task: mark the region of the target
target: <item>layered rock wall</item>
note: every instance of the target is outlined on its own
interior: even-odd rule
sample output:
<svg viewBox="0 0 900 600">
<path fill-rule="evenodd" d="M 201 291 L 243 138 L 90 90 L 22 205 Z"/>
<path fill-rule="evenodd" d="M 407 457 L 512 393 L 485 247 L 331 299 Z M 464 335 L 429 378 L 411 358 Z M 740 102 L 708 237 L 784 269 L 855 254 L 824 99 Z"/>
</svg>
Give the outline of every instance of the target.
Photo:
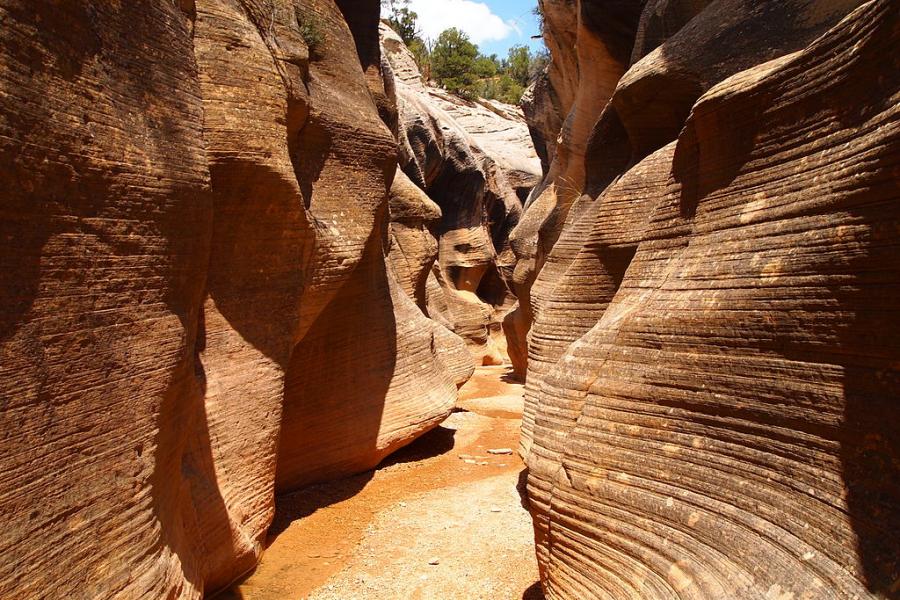
<svg viewBox="0 0 900 600">
<path fill-rule="evenodd" d="M 389 86 L 395 91 L 399 115 L 400 165 L 407 178 L 435 202 L 442 213 L 435 232 L 439 250 L 426 297 L 427 313 L 467 340 L 475 362 L 479 364 L 500 364 L 505 358 L 505 341 L 500 330 L 500 322 L 514 300 L 509 284 L 516 260 L 509 242 L 509 234 L 519 222 L 523 199 L 540 179 L 540 164 L 530 140 L 524 118 L 517 108 L 481 100 L 466 100 L 428 85 L 423 81 L 412 55 L 394 31 L 382 24 L 381 32 L 384 57 L 393 79 Z"/>
<path fill-rule="evenodd" d="M 545 151 L 550 162 L 546 175 L 529 199 L 526 211 L 510 237 L 511 247 L 516 257 L 512 287 L 518 300 L 518 307 L 505 318 L 504 327 L 509 344 L 509 354 L 516 372 L 523 377 L 528 363 L 527 336 L 534 318 L 531 294 L 535 279 L 542 270 L 549 254 L 561 234 L 572 207 L 580 197 L 585 187 L 585 155 L 594 124 L 609 100 L 628 63 L 626 47 L 630 47 L 640 12 L 640 2 L 619 1 L 608 3 L 579 0 L 547 0 L 539 3 L 544 22 L 544 37 L 553 59 L 546 75 L 550 88 L 536 85 L 534 92 L 539 94 L 536 99 L 526 98 L 529 115 L 541 115 L 537 122 L 532 120 L 532 131 L 538 132 L 534 145 L 547 147 L 545 140 L 558 135 L 558 142 Z M 558 105 L 561 130 L 555 135 L 555 122 L 548 114 Z"/>
<path fill-rule="evenodd" d="M 898 205 L 900 65 L 889 49 L 898 44 L 900 11 L 894 1 L 830 2 L 649 2 L 636 30 L 631 64 L 597 118 L 585 151 L 583 195 L 572 206 L 529 291 L 531 313 L 523 450 L 529 468 L 528 487 L 545 590 L 549 598 L 869 598 L 897 596 L 900 550 L 891 532 L 900 528 L 900 497 L 894 485 L 900 460 L 895 423 L 900 415 L 900 347 L 888 332 L 898 329 Z"/>
<path fill-rule="evenodd" d="M 254 566 L 272 518 L 275 491 L 365 470 L 443 419 L 453 408 L 457 387 L 471 372 L 462 340 L 425 315 L 421 307 L 435 247 L 402 243 L 436 216 L 423 198 L 394 203 L 405 181 L 393 185 L 399 149 L 391 128 L 391 94 L 383 85 L 378 47 L 378 3 L 323 0 L 192 0 L 131 3 L 2 0 L 0 9 L 0 184 L 5 191 L 0 201 L 0 509 L 0 598 L 197 598 L 221 588 Z M 409 248 L 404 261 L 387 256 L 393 245 Z"/>
</svg>

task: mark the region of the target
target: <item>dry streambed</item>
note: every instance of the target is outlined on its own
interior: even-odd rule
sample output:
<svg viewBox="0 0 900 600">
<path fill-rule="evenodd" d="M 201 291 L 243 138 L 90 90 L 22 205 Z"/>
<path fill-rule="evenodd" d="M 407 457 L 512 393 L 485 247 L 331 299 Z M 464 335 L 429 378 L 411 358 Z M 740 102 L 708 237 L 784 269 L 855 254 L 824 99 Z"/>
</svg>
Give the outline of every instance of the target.
<svg viewBox="0 0 900 600">
<path fill-rule="evenodd" d="M 459 409 L 443 425 L 391 458 L 377 470 L 337 482 L 312 487 L 279 499 L 278 512 L 263 559 L 252 575 L 223 596 L 228 600 L 341 599 L 492 599 L 541 599 L 530 518 L 522 505 L 518 490 L 524 466 L 517 455 L 505 453 L 517 447 L 522 407 L 522 386 L 508 380 L 505 367 L 480 368 L 460 393 Z"/>
</svg>

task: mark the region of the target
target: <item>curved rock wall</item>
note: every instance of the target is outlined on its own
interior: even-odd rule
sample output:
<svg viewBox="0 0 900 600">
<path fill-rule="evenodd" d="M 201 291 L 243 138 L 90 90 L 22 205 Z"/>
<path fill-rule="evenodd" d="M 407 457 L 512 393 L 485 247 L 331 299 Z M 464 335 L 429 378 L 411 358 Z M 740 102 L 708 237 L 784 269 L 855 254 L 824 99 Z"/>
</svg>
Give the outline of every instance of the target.
<svg viewBox="0 0 900 600">
<path fill-rule="evenodd" d="M 561 234 L 572 207 L 580 197 L 585 187 L 585 154 L 595 122 L 612 95 L 618 81 L 627 68 L 628 58 L 625 48 L 630 48 L 640 12 L 640 3 L 635 1 L 597 2 L 585 0 L 541 0 L 539 4 L 544 20 L 544 37 L 553 59 L 546 73 L 554 94 L 547 93 L 544 102 L 560 106 L 562 125 L 553 157 L 544 180 L 532 193 L 520 222 L 510 236 L 510 243 L 516 257 L 512 286 L 520 304 L 505 318 L 504 327 L 509 343 L 509 354 L 517 374 L 524 375 L 528 364 L 527 336 L 534 318 L 531 292 L 536 278 L 543 268 L 547 256 Z M 536 146 L 554 133 L 539 122 L 531 128 L 543 132 L 535 141 Z"/>
<path fill-rule="evenodd" d="M 0 598 L 199 598 L 230 583 L 255 565 L 273 512 L 275 491 L 365 470 L 443 419 L 453 408 L 457 386 L 471 374 L 463 342 L 423 313 L 426 280 L 435 252 L 424 235 L 435 208 L 420 197 L 397 203 L 404 181 L 393 184 L 399 151 L 391 127 L 391 91 L 382 84 L 377 31 L 378 3 L 323 0 L 189 0 L 130 3 L 1 0 L 0 44 L 0 275 L 0 515 Z M 393 244 L 409 252 L 385 258 Z"/>
<path fill-rule="evenodd" d="M 435 232 L 439 248 L 427 302 L 427 313 L 467 340 L 476 364 L 501 364 L 506 356 L 499 322 L 514 300 L 508 284 L 516 260 L 509 244 L 509 234 L 518 222 L 522 209 L 522 200 L 540 179 L 540 162 L 531 144 L 524 118 L 517 108 L 481 100 L 469 101 L 425 84 L 411 55 L 395 32 L 383 24 L 381 28 L 383 53 L 393 76 L 390 86 L 395 90 L 399 114 L 400 164 L 407 178 L 438 205 L 442 215 Z"/>
<path fill-rule="evenodd" d="M 585 196 L 575 204 L 531 291 L 534 324 L 530 334 L 524 450 L 529 469 L 528 488 L 547 598 L 872 598 L 897 596 L 900 549 L 892 532 L 900 528 L 900 494 L 893 483 L 900 474 L 896 426 L 900 412 L 900 348 L 889 332 L 897 330 L 899 199 L 900 65 L 891 50 L 899 39 L 900 7 L 893 1 L 648 3 L 636 39 L 634 59 L 594 128 L 586 156 Z M 682 15 L 660 25 L 658 15 Z"/>
<path fill-rule="evenodd" d="M 567 215 L 560 238 L 547 254 L 530 288 L 519 295 L 529 298 L 528 310 L 534 323 L 539 320 L 546 305 L 556 297 L 555 287 L 584 243 L 585 227 L 576 225 L 580 219 L 593 217 L 585 214 L 612 182 L 651 153 L 676 139 L 696 99 L 714 83 L 746 67 L 799 48 L 822 33 L 857 4 L 856 0 L 830 0 L 812 6 L 803 0 L 796 4 L 785 2 L 757 3 L 750 7 L 740 2 L 717 2 L 691 20 L 678 2 L 670 6 L 657 3 L 648 6 L 642 19 L 644 24 L 653 22 L 647 14 L 678 14 L 690 23 L 660 46 L 636 62 L 620 80 L 609 102 L 596 121 L 584 162 L 587 175 L 584 182 L 584 191 Z M 527 387 L 523 448 L 530 444 L 537 393 L 546 368 L 558 360 L 559 352 L 586 331 L 575 324 L 561 332 L 534 327 L 528 331 L 529 382 Z M 527 258 L 522 263 L 527 266 L 533 263 Z M 755 32 L 748 41 L 747 31 Z"/>
</svg>

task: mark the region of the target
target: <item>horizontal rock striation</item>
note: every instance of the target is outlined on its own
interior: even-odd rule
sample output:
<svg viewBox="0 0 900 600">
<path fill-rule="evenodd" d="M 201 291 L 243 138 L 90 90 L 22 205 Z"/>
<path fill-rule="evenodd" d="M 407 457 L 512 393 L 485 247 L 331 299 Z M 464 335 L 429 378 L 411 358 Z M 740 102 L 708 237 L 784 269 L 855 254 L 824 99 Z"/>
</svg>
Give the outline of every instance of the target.
<svg viewBox="0 0 900 600">
<path fill-rule="evenodd" d="M 435 206 L 394 176 L 397 167 L 396 108 L 382 78 L 377 29 L 378 2 L 322 0 L 193 0 L 135 3 L 0 0 L 0 271 L 0 516 L 0 598 L 199 598 L 224 587 L 254 566 L 273 515 L 275 491 L 366 470 L 450 414 L 458 386 L 472 373 L 463 342 L 424 313 L 425 283 L 437 250 L 427 225 L 439 216 Z"/>
<path fill-rule="evenodd" d="M 595 125 L 584 161 L 587 173 L 584 183 L 584 193 L 569 209 L 560 239 L 547 254 L 531 286 L 519 294 L 529 299 L 528 311 L 533 321 L 555 295 L 555 287 L 582 245 L 585 228 L 576 225 L 610 183 L 651 153 L 676 139 L 695 100 L 714 83 L 746 67 L 799 48 L 811 41 L 859 2 L 830 0 L 815 6 L 780 2 L 758 3 L 752 8 L 737 4 L 717 3 L 690 19 L 685 7 L 678 3 L 649 5 L 644 13 L 635 48 L 640 49 L 658 11 L 686 19 L 690 23 L 659 47 L 638 60 L 622 78 Z M 529 330 L 528 359 L 537 363 L 530 371 L 530 382 L 527 388 L 522 447 L 527 449 L 531 440 L 535 398 L 545 366 L 559 359 L 559 350 L 585 332 L 583 325 L 574 325 L 564 332 Z M 746 31 L 758 31 L 755 45 L 747 41 Z M 558 338 L 547 345 L 542 338 L 549 334 Z M 774 21 L 782 25 L 778 28 L 771 26 Z M 524 265 L 533 264 L 526 258 Z"/>
<path fill-rule="evenodd" d="M 511 247 L 516 257 L 512 286 L 520 304 L 504 319 L 504 330 L 509 340 L 509 352 L 516 374 L 524 375 L 528 362 L 527 335 L 534 320 L 532 287 L 550 252 L 561 234 L 572 207 L 581 196 L 585 186 L 585 155 L 594 125 L 615 90 L 616 84 L 627 68 L 628 52 L 632 43 L 640 12 L 640 2 L 590 2 L 586 0 L 540 0 L 539 5 L 544 19 L 544 38 L 553 58 L 546 75 L 551 87 L 544 102 L 559 107 L 562 124 L 551 162 L 545 177 L 529 198 L 525 212 L 510 236 Z M 554 131 L 553 121 L 542 116 L 530 129 L 539 132 L 534 145 L 540 147 Z M 533 117 L 542 114 L 533 107 L 527 111 Z"/>
<path fill-rule="evenodd" d="M 534 324 L 530 335 L 527 396 L 533 421 L 526 422 L 523 441 L 543 584 L 549 598 L 895 598 L 900 577 L 900 549 L 892 532 L 900 528 L 900 492 L 896 489 L 900 451 L 895 430 L 900 414 L 900 348 L 891 332 L 898 329 L 900 194 L 896 179 L 900 164 L 900 65 L 891 51 L 900 36 L 900 8 L 892 1 L 865 2 L 687 3 L 648 3 L 636 39 L 635 58 L 597 122 L 586 158 L 586 197 L 576 203 L 531 292 Z M 660 14 L 684 14 L 676 33 L 654 21 Z"/>
<path fill-rule="evenodd" d="M 528 492 L 538 541 L 537 548 L 539 556 L 545 554 L 551 488 L 560 465 L 560 453 L 566 441 L 565 433 L 573 427 L 583 405 L 584 391 L 592 382 L 575 369 L 559 370 L 554 366 L 564 354 L 569 358 L 570 346 L 596 325 L 616 294 L 647 227 L 647 219 L 653 207 L 653 199 L 664 193 L 668 182 L 667 166 L 671 164 L 674 144 L 661 150 L 631 170 L 605 192 L 578 221 L 563 233 L 558 245 L 570 244 L 575 255 L 571 264 L 555 285 L 544 308 L 537 315 L 530 337 L 530 357 L 526 392 L 528 412 L 523 421 L 522 451 L 528 456 L 529 478 Z"/>
</svg>

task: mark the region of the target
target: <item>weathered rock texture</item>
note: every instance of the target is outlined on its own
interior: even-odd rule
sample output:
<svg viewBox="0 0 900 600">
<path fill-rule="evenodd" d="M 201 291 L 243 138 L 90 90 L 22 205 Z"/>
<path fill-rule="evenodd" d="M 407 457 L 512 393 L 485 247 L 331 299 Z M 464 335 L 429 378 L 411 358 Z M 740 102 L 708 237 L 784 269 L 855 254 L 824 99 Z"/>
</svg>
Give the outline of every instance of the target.
<svg viewBox="0 0 900 600">
<path fill-rule="evenodd" d="M 498 344 L 500 321 L 514 300 L 508 285 L 516 260 L 509 243 L 509 234 L 518 222 L 522 207 L 522 200 L 540 179 L 540 163 L 531 143 L 524 117 L 517 108 L 484 101 L 467 101 L 425 84 L 408 49 L 389 27 L 381 25 L 383 52 L 394 79 L 389 86 L 396 94 L 399 117 L 400 165 L 411 182 L 426 193 L 440 207 L 441 219 L 435 231 L 439 250 L 426 297 L 428 314 L 466 339 L 477 363 L 496 364 L 504 359 L 506 342 Z"/>
<path fill-rule="evenodd" d="M 546 176 L 556 155 L 559 133 L 562 127 L 562 116 L 564 112 L 558 94 L 551 84 L 548 69 L 537 76 L 525 91 L 521 100 L 521 104 L 535 150 L 540 158 L 543 176 Z"/>
<path fill-rule="evenodd" d="M 640 2 L 620 1 L 609 3 L 580 0 L 542 0 L 539 4 L 544 16 L 544 36 L 553 58 L 547 74 L 550 87 L 534 101 L 527 97 L 528 114 L 550 113 L 550 106 L 559 108 L 563 120 L 558 145 L 547 148 L 545 140 L 554 135 L 555 124 L 550 117 L 542 116 L 532 124 L 532 131 L 538 131 L 535 146 L 544 145 L 548 161 L 552 160 L 544 180 L 534 191 L 526 206 L 527 210 L 510 236 L 511 246 L 517 258 L 513 278 L 513 288 L 520 305 L 505 318 L 504 327 L 509 343 L 509 354 L 516 372 L 523 376 L 527 366 L 527 335 L 533 321 L 531 288 L 549 253 L 559 237 L 573 204 L 581 195 L 585 186 L 585 153 L 595 122 L 612 95 L 618 81 L 627 68 L 628 58 L 640 11 Z M 533 92 L 540 94 L 542 89 L 538 86 Z"/>
<path fill-rule="evenodd" d="M 460 360 L 464 344 L 420 309 L 434 248 L 425 240 L 402 261 L 384 258 L 391 240 L 407 239 L 436 216 L 432 205 L 418 196 L 410 206 L 389 201 L 397 163 L 390 93 L 381 83 L 377 2 L 318 0 L 192 0 L 146 2 L 0 0 L 0 278 L 0 598 L 197 598 L 226 585 L 254 565 L 272 515 L 275 487 L 284 488 L 364 470 L 446 417 L 471 366 Z"/>
<path fill-rule="evenodd" d="M 584 217 L 589 225 L 596 215 L 583 213 L 615 178 L 655 150 L 676 139 L 695 100 L 714 83 L 742 69 L 801 47 L 822 33 L 856 5 L 856 1 L 831 0 L 811 6 L 806 3 L 762 2 L 750 7 L 738 2 L 717 2 L 690 21 L 690 8 L 677 3 L 649 5 L 642 18 L 636 44 L 636 56 L 660 11 L 674 20 L 688 20 L 689 24 L 634 65 L 619 82 L 613 95 L 597 121 L 584 162 L 587 174 L 583 183 L 584 193 L 566 212 L 564 229 L 551 251 L 538 255 L 536 280 L 524 290 L 517 287 L 520 298 L 529 298 L 526 312 L 534 322 L 545 305 L 555 297 L 554 288 L 584 242 L 585 226 L 570 225 Z M 533 419 L 534 397 L 545 368 L 559 359 L 559 352 L 585 331 L 579 327 L 567 327 L 562 335 L 557 331 L 543 332 L 537 327 L 528 331 L 532 342 L 529 347 L 531 382 L 528 388 L 523 444 L 530 442 Z M 518 348 L 524 336 L 515 328 L 511 333 L 517 343 L 511 345 L 510 356 L 519 356 Z M 536 262 L 526 254 L 517 265 L 517 273 L 527 270 Z M 542 209 L 529 207 L 529 213 L 522 221 L 528 223 L 532 213 L 542 217 Z M 746 32 L 758 30 L 757 46 L 747 39 Z M 552 215 L 541 226 L 561 227 Z M 517 231 L 512 235 L 516 240 L 523 231 Z M 582 4 L 582 12 L 590 8 Z"/>
<path fill-rule="evenodd" d="M 900 4 L 886 0 L 864 2 L 650 2 L 640 22 L 631 65 L 598 118 L 585 154 L 584 196 L 573 203 L 530 292 L 531 327 L 523 441 L 542 577 L 548 598 L 897 598 L 900 578 L 900 492 L 895 483 L 900 475 L 900 346 L 892 333 L 900 328 L 896 306 L 900 299 L 900 61 L 892 50 L 900 41 Z M 658 15 L 680 15 L 659 25 Z"/>
</svg>

